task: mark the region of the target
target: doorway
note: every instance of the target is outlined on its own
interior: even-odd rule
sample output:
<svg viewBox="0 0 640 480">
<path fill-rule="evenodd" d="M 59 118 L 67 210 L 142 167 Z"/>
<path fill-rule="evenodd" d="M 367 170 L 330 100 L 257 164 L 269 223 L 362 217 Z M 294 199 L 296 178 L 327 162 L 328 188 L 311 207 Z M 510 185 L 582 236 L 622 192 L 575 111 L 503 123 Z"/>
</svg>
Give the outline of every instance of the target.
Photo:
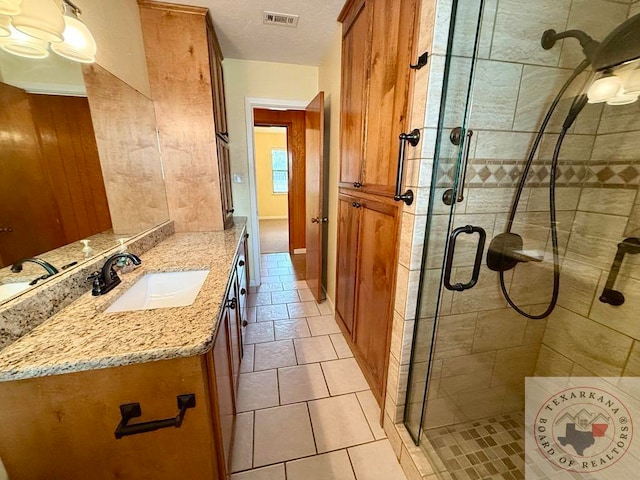
<svg viewBox="0 0 640 480">
<path fill-rule="evenodd" d="M 290 237 L 289 232 L 289 210 L 288 206 L 289 194 L 288 148 L 287 141 L 287 127 L 273 126 L 254 126 L 254 142 L 259 229 L 260 250 L 262 254 L 283 253 L 289 252 Z"/>
</svg>

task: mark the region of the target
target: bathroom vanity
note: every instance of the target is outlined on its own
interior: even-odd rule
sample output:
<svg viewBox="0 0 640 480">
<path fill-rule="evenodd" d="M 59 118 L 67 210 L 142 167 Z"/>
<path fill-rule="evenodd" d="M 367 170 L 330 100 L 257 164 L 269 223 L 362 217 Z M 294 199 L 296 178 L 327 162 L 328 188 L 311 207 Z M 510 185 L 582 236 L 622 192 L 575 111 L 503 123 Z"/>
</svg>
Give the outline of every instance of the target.
<svg viewBox="0 0 640 480">
<path fill-rule="evenodd" d="M 237 383 L 242 353 L 242 326 L 245 321 L 249 271 L 246 256 L 246 230 L 243 223 L 225 231 L 175 234 L 142 256 L 142 265 L 132 273 L 121 275 L 122 283 L 106 295 L 95 297 L 88 293 L 0 352 L 0 454 L 12 480 L 61 479 L 224 479 L 228 476 L 234 418 Z M 194 302 L 190 306 L 107 313 L 106 309 L 146 273 L 191 270 L 210 270 Z"/>
</svg>

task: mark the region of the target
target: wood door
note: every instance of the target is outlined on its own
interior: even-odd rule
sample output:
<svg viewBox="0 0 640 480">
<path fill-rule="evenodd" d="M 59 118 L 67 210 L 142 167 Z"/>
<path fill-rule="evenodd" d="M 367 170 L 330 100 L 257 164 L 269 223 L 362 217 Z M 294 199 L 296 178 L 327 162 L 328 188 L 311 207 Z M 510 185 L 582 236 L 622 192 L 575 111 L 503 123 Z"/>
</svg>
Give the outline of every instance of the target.
<svg viewBox="0 0 640 480">
<path fill-rule="evenodd" d="M 336 315 L 351 336 L 354 332 L 354 314 L 356 290 L 356 276 L 358 248 L 359 225 L 361 209 L 355 197 L 340 194 L 338 209 L 337 271 L 336 280 L 336 298 L 335 307 Z"/>
<path fill-rule="evenodd" d="M 376 0 L 373 4 L 371 48 L 371 69 L 369 75 L 366 120 L 364 159 L 362 178 L 363 188 L 368 192 L 393 196 L 397 171 L 399 135 L 407 129 L 408 123 L 410 81 L 412 73 L 410 66 L 413 55 L 413 41 L 416 23 L 419 18 L 417 0 Z"/>
<path fill-rule="evenodd" d="M 369 68 L 369 55 L 371 2 L 359 1 L 340 16 L 339 20 L 343 22 L 342 69 L 341 120 L 340 150 L 341 154 L 340 187 L 353 187 L 362 181 L 361 172 L 363 160 L 365 112 L 366 104 L 367 80 Z"/>
<path fill-rule="evenodd" d="M 323 241 L 325 230 L 323 194 L 324 190 L 324 92 L 319 92 L 317 96 L 310 102 L 305 111 L 305 122 L 306 180 L 305 184 L 306 194 L 306 280 L 316 301 L 321 302 L 325 298 L 323 286 L 325 282 L 323 275 L 323 266 L 324 260 Z"/>
<path fill-rule="evenodd" d="M 67 243 L 57 207 L 48 181 L 45 177 L 41 152 L 29 102 L 29 95 L 20 89 L 0 83 L 0 125 L 3 132 L 3 143 L 0 152 L 0 228 L 12 229 L 0 234 L 0 253 L 5 266 L 25 257 L 31 257 L 57 248 Z"/>
<path fill-rule="evenodd" d="M 398 206 L 374 201 L 366 200 L 362 202 L 359 228 L 355 317 L 355 331 L 353 335 L 356 349 L 356 354 L 365 365 L 364 371 L 371 385 L 373 393 L 380 401 L 384 398 L 384 394 L 393 308 L 394 290 L 396 271 L 397 230 L 399 210 Z"/>
</svg>

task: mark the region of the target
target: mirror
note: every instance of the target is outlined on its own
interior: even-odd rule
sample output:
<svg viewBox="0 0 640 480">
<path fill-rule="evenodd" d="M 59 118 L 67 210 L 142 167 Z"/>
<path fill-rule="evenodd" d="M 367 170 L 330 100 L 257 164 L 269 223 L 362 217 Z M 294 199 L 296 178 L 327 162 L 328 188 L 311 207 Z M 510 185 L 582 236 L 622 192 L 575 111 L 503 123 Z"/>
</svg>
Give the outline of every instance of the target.
<svg viewBox="0 0 640 480">
<path fill-rule="evenodd" d="M 158 146 L 153 104 L 151 100 L 97 64 L 83 66 L 53 55 L 44 60 L 23 59 L 0 51 L 0 199 L 0 303 L 33 286 L 28 284 L 47 273 L 42 266 L 27 261 L 20 273 L 11 272 L 11 265 L 21 258 L 34 257 L 50 262 L 58 271 L 67 270 L 117 245 L 119 240 L 131 237 L 169 220 L 161 157 Z"/>
</svg>

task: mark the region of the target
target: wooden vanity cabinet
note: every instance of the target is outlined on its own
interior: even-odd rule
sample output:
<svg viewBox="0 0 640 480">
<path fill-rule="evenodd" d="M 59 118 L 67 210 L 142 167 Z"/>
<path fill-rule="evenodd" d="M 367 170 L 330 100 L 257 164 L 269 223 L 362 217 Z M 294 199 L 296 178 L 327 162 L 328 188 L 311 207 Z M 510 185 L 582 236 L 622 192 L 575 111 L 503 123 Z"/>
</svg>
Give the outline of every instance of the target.
<svg viewBox="0 0 640 480">
<path fill-rule="evenodd" d="M 228 132 L 222 63 L 223 57 L 208 10 L 204 8 L 145 0 L 138 0 L 150 86 L 159 132 L 159 144 L 162 152 L 168 203 L 171 217 L 178 232 L 222 230 L 233 225 L 233 206 L 228 141 Z"/>
</svg>

